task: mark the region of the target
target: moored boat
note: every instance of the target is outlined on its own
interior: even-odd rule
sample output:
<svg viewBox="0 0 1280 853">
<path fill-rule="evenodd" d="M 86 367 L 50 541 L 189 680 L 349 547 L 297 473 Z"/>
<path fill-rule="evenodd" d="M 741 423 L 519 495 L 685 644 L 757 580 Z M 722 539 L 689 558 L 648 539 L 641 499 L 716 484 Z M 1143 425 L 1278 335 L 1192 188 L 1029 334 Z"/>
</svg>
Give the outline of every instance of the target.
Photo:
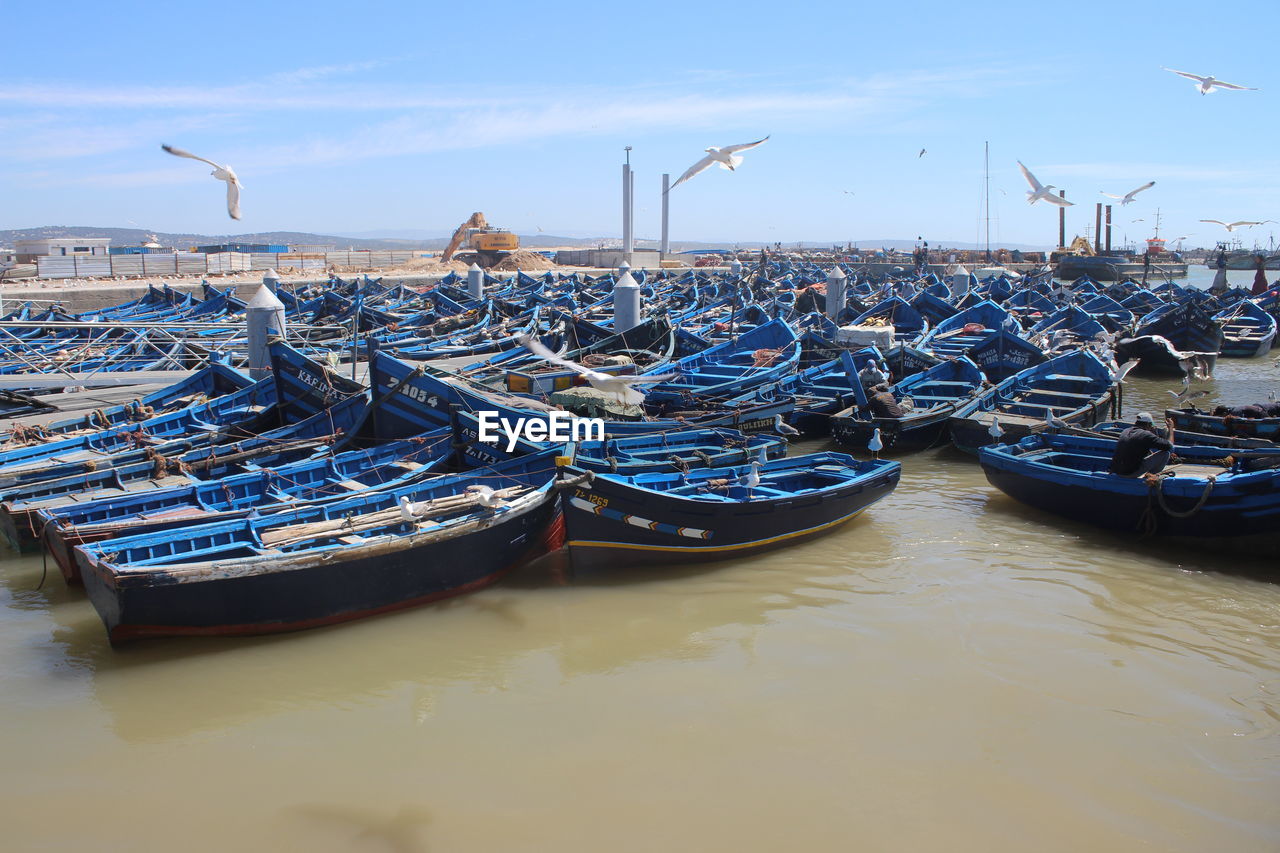
<svg viewBox="0 0 1280 853">
<path fill-rule="evenodd" d="M 678 563 L 744 556 L 795 543 L 828 532 L 893 491 L 900 477 L 900 464 L 888 460 L 858 461 L 844 454 L 820 453 L 740 466 L 626 476 L 599 474 L 563 492 L 566 539 L 575 567 L 585 569 L 651 563 Z M 586 474 L 582 469 L 567 467 L 566 474 Z"/>
</svg>

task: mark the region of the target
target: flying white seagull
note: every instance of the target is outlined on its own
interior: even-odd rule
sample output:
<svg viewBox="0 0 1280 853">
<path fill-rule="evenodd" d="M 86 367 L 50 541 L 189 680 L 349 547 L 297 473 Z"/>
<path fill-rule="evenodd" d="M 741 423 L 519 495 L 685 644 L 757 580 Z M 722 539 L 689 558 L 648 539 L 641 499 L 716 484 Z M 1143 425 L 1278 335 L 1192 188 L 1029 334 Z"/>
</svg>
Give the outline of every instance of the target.
<svg viewBox="0 0 1280 853">
<path fill-rule="evenodd" d="M 1270 220 L 1258 221 L 1237 221 L 1228 223 L 1217 220 L 1207 219 L 1202 219 L 1201 222 L 1216 224 L 1223 226 L 1229 232 L 1233 232 L 1236 228 L 1243 227 L 1250 227 L 1275 221 Z"/>
<path fill-rule="evenodd" d="M 674 378 L 674 374 L 655 376 L 620 375 L 618 376 L 601 373 L 560 357 L 546 347 L 534 337 L 529 335 L 518 335 L 516 340 L 536 355 L 551 363 L 570 369 L 585 377 L 588 383 L 597 390 L 612 395 L 622 404 L 641 405 L 645 398 L 644 392 L 630 386 L 637 384 L 658 383 Z"/>
<path fill-rule="evenodd" d="M 1114 199 L 1119 199 L 1122 206 L 1133 202 L 1137 194 L 1146 190 L 1154 186 L 1156 181 L 1151 181 L 1135 189 L 1124 195 L 1119 195 L 1103 192 L 1101 194 Z"/>
<path fill-rule="evenodd" d="M 762 139 L 754 142 L 727 146 L 723 148 L 710 147 L 705 149 L 708 154 L 694 164 L 669 188 L 668 192 L 708 168 L 713 164 L 719 165 L 723 169 L 734 171 L 743 160 L 739 153 L 756 147 L 767 141 L 771 137 L 767 136 Z"/>
<path fill-rule="evenodd" d="M 241 213 L 239 203 L 239 197 L 241 185 L 237 176 L 233 169 L 229 166 L 218 164 L 212 161 L 166 144 L 161 146 L 164 151 L 176 156 L 197 160 L 215 167 L 212 176 L 227 183 L 227 207 L 229 215 L 232 219 L 241 220 Z"/>
<path fill-rule="evenodd" d="M 1074 204 L 1049 191 L 1057 188 L 1053 185 L 1043 186 L 1021 161 L 1017 161 L 1021 171 L 1031 188 L 1027 193 L 1028 204 L 1032 204 L 1042 200 L 1061 207 L 1070 206 Z"/>
<path fill-rule="evenodd" d="M 1202 76 L 1161 66 L 1165 70 L 1179 75 L 1198 83 L 1197 87 L 1201 94 L 1205 95 L 1217 88 L 1233 90 L 1257 90 L 1256 87 L 1247 87 L 1219 80 L 1211 75 Z"/>
</svg>

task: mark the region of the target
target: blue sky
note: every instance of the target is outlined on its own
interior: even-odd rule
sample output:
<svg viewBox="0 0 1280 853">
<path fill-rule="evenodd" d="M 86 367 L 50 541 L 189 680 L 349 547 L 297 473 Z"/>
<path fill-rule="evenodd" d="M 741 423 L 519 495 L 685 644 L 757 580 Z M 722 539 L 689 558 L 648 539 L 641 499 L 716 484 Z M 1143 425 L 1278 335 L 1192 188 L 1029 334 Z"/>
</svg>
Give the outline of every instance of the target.
<svg viewBox="0 0 1280 853">
<path fill-rule="evenodd" d="M 1115 239 L 1146 237 L 1158 206 L 1169 238 L 1191 233 L 1188 245 L 1211 245 L 1226 232 L 1195 220 L 1280 219 L 1280 87 L 1274 53 L 1262 39 L 1280 20 L 1275 2 L 1238 2 L 1211 12 L 1193 3 L 900 3 L 863 6 L 846 3 L 267 4 L 227 0 L 219 4 L 7 4 L 6 74 L 0 81 L 0 229 L 52 224 L 118 226 L 217 234 L 288 230 L 340 233 L 451 230 L 473 211 L 520 232 L 602 237 L 620 234 L 620 163 L 627 144 L 637 173 L 637 235 L 658 236 L 661 173 L 681 174 L 706 148 L 772 136 L 734 173 L 710 169 L 672 192 L 673 239 L 830 242 L 923 236 L 935 243 L 980 239 L 984 141 L 990 141 L 992 241 L 1047 245 L 1056 239 L 1056 209 L 1026 205 L 1016 159 L 1079 203 L 1068 211 L 1068 233 L 1082 233 L 1103 190 L 1122 193 L 1153 179 L 1158 184 L 1115 215 Z M 244 186 L 242 222 L 226 218 L 222 187 L 202 164 L 166 156 L 164 142 L 234 166 Z M 1203 96 L 1162 64 L 1262 89 Z M 1245 232 L 1246 245 L 1280 235 L 1280 225 Z"/>
</svg>

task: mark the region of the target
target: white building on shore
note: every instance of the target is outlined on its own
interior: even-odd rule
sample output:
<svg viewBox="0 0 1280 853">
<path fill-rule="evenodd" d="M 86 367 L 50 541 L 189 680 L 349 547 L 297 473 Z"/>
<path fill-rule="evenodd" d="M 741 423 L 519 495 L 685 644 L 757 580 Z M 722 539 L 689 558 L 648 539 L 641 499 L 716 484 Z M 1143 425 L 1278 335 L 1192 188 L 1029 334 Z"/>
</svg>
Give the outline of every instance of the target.
<svg viewBox="0 0 1280 853">
<path fill-rule="evenodd" d="M 109 255 L 111 238 L 94 238 L 74 237 L 72 238 L 51 238 L 24 240 L 15 240 L 14 248 L 19 263 L 34 263 L 38 257 L 59 256 L 89 257 Z"/>
</svg>

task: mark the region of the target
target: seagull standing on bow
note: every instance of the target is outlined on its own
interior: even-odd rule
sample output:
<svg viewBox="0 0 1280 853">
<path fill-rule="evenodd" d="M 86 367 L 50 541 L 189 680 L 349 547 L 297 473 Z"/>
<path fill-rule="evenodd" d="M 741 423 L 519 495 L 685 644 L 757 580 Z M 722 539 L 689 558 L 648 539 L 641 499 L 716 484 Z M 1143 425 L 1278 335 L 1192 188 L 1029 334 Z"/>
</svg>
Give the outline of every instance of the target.
<svg viewBox="0 0 1280 853">
<path fill-rule="evenodd" d="M 1119 199 L 1121 206 L 1127 205 L 1131 203 L 1135 200 L 1136 195 L 1154 186 L 1156 181 L 1151 181 L 1131 191 L 1124 195 L 1119 195 L 1103 192 L 1101 194 L 1114 199 Z M 1141 220 L 1134 220 L 1135 222 Z"/>
<path fill-rule="evenodd" d="M 740 152 L 752 149 L 766 142 L 771 137 L 767 136 L 763 139 L 753 142 L 727 146 L 723 148 L 709 147 L 704 150 L 708 153 L 686 170 L 668 190 L 668 192 L 688 180 L 715 164 L 726 170 L 733 171 L 743 162 Z"/>
<path fill-rule="evenodd" d="M 1162 69 L 1179 75 L 1198 83 L 1197 88 L 1202 96 L 1209 93 L 1215 89 L 1240 90 L 1248 90 L 1257 91 L 1256 87 L 1243 86 L 1216 79 L 1213 75 L 1203 76 L 1168 68 L 1163 66 Z"/>
<path fill-rule="evenodd" d="M 1021 161 L 1016 161 L 1021 171 L 1031 188 L 1027 193 L 1028 204 L 1035 204 L 1038 200 L 1062 207 L 1071 206 L 1075 204 L 1049 191 L 1057 188 L 1053 185 L 1043 186 Z"/>
<path fill-rule="evenodd" d="M 752 490 L 760 485 L 761 481 L 760 473 L 761 467 L 761 463 L 757 461 L 752 461 L 748 472 L 742 475 L 738 480 L 739 484 L 745 487 L 749 498 L 752 496 Z"/>
<path fill-rule="evenodd" d="M 227 183 L 227 208 L 229 216 L 233 219 L 240 220 L 241 216 L 239 201 L 241 186 L 238 177 L 232 168 L 227 165 L 222 165 L 215 162 L 169 145 L 163 144 L 161 149 L 175 156 L 197 160 L 215 167 L 212 176 Z"/>
<path fill-rule="evenodd" d="M 994 440 L 999 441 L 1000 439 L 1005 433 L 999 422 L 998 416 L 993 416 L 992 422 L 988 430 L 988 433 Z"/>
<path fill-rule="evenodd" d="M 868 444 L 868 450 L 873 454 L 873 458 L 878 459 L 878 454 L 883 448 L 883 444 L 880 427 L 876 426 Z"/>
<path fill-rule="evenodd" d="M 612 395 L 619 402 L 625 405 L 642 405 L 645 398 L 645 393 L 631 386 L 638 384 L 659 383 L 674 378 L 674 374 L 667 374 L 659 376 L 612 375 L 599 372 L 562 358 L 556 355 L 533 336 L 525 334 L 516 336 L 516 340 L 536 355 L 551 363 L 573 370 L 583 376 L 592 387 L 601 392 Z"/>
</svg>

